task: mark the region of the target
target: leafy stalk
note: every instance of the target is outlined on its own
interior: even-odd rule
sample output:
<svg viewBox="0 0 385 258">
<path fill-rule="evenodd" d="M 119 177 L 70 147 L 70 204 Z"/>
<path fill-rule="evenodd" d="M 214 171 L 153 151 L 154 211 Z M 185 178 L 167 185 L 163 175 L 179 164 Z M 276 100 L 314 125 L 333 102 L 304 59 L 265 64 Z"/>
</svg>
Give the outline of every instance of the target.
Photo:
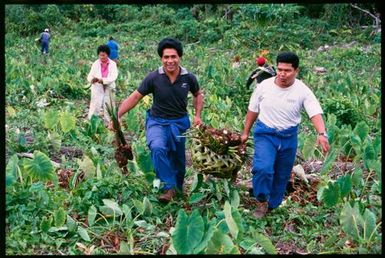
<svg viewBox="0 0 385 258">
<path fill-rule="evenodd" d="M 124 135 L 121 129 L 121 128 L 117 115 L 118 111 L 118 107 L 117 106 L 115 107 L 112 105 L 112 101 L 111 96 L 110 94 L 110 104 L 107 104 L 106 102 L 106 108 L 111 120 L 113 123 L 113 128 L 116 130 L 115 135 L 117 142 L 118 146 L 121 145 L 127 145 L 127 143 L 124 137 Z"/>
<path fill-rule="evenodd" d="M 117 162 L 119 167 L 122 169 L 125 174 L 128 173 L 127 166 L 128 160 L 133 160 L 133 155 L 131 146 L 127 143 L 124 137 L 124 135 L 121 129 L 117 115 L 117 108 L 112 105 L 111 95 L 110 97 L 110 105 L 106 104 L 106 108 L 111 120 L 113 124 L 113 128 L 115 129 L 116 148 L 115 153 L 115 158 Z"/>
</svg>

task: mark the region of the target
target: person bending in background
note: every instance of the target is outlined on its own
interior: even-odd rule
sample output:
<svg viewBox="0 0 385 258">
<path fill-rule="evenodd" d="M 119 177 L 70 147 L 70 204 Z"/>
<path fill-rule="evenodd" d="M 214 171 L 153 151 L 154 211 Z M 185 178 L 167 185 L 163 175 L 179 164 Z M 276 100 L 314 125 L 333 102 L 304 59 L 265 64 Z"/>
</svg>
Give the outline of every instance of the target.
<svg viewBox="0 0 385 258">
<path fill-rule="evenodd" d="M 41 54 L 45 54 L 44 55 L 49 53 L 49 49 L 50 37 L 49 29 L 47 27 L 41 34 L 39 40 L 39 41 L 41 45 Z"/>
<path fill-rule="evenodd" d="M 276 72 L 273 66 L 269 66 L 266 62 L 266 60 L 265 58 L 260 56 L 261 57 L 256 58 L 256 63 L 258 66 L 258 68 L 253 71 L 249 77 L 247 83 L 246 82 L 246 87 L 248 90 L 251 84 L 252 84 L 254 80 L 256 80 L 256 84 L 258 84 L 262 82 L 264 80 L 268 78 L 270 78 L 276 75 Z"/>
</svg>

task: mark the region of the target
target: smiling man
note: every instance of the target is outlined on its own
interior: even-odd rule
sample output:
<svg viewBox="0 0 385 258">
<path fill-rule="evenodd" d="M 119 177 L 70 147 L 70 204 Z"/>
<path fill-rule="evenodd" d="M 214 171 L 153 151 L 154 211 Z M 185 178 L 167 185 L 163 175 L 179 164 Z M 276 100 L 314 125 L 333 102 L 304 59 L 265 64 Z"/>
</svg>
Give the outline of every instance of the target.
<svg viewBox="0 0 385 258">
<path fill-rule="evenodd" d="M 254 195 L 257 200 L 254 215 L 258 218 L 265 216 L 269 209 L 277 208 L 281 204 L 296 156 L 298 127 L 301 120 L 301 110 L 304 108 L 317 132 L 317 138 L 316 143 L 321 145 L 324 153 L 328 152 L 329 148 L 328 138 L 322 116 L 323 111 L 318 101 L 311 90 L 301 81 L 295 78 L 299 71 L 299 59 L 297 55 L 291 52 L 283 52 L 278 55 L 276 60 L 277 64 L 277 75 L 261 82 L 255 89 L 250 99 L 243 132 L 242 137 L 242 142 L 247 142 L 252 125 L 257 121 L 254 131 L 254 153 L 252 171 L 253 176 L 252 181 Z"/>
<path fill-rule="evenodd" d="M 182 190 L 185 172 L 185 137 L 178 137 L 190 127 L 190 122 L 187 110 L 187 96 L 190 91 L 193 96 L 193 103 L 195 110 L 195 115 L 193 121 L 194 125 L 202 124 L 201 113 L 203 106 L 203 95 L 201 91 L 196 77 L 186 69 L 180 65 L 181 58 L 183 54 L 183 49 L 182 45 L 178 40 L 171 38 L 164 38 L 158 45 L 157 50 L 162 62 L 162 66 L 147 75 L 142 82 L 138 89 L 133 92 L 128 98 L 123 101 L 118 111 L 119 121 L 122 115 L 131 110 L 146 94 L 153 94 L 153 103 L 151 108 L 147 111 L 146 122 L 146 136 L 147 144 L 151 152 L 151 156 L 157 177 L 162 181 L 164 185 L 163 189 L 164 193 L 157 199 L 162 202 L 169 202 L 176 194 L 176 190 Z"/>
</svg>

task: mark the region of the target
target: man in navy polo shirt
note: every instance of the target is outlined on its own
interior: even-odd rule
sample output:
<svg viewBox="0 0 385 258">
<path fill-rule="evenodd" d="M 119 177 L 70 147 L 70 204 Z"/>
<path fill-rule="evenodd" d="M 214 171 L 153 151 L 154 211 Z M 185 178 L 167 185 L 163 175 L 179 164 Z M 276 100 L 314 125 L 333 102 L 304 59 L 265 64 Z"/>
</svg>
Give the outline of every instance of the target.
<svg viewBox="0 0 385 258">
<path fill-rule="evenodd" d="M 122 103 L 118 111 L 118 119 L 120 120 L 123 114 L 129 111 L 146 95 L 151 93 L 153 96 L 153 103 L 151 108 L 147 111 L 146 120 L 146 134 L 147 144 L 151 152 L 151 156 L 157 177 L 163 182 L 164 186 L 163 188 L 164 192 L 158 199 L 162 202 L 169 202 L 176 194 L 176 190 L 182 191 L 185 172 L 185 137 L 178 137 L 190 127 L 190 122 L 187 110 L 187 100 L 188 92 L 192 93 L 195 113 L 193 124 L 198 125 L 202 123 L 201 118 L 201 113 L 203 106 L 203 95 L 195 76 L 180 65 L 180 61 L 183 54 L 183 49 L 182 45 L 178 40 L 171 38 L 164 38 L 158 45 L 158 53 L 161 58 L 162 66 L 147 75 L 138 88 L 126 99 Z"/>
</svg>

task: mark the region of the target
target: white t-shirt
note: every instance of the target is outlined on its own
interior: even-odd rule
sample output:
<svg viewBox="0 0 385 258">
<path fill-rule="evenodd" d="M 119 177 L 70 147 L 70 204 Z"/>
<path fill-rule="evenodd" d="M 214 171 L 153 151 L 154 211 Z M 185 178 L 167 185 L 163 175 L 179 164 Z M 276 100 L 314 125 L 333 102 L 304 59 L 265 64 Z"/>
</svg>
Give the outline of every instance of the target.
<svg viewBox="0 0 385 258">
<path fill-rule="evenodd" d="M 313 93 L 301 80 L 295 79 L 295 82 L 290 87 L 282 88 L 275 84 L 274 81 L 276 77 L 272 77 L 261 82 L 254 90 L 250 100 L 248 108 L 250 111 L 259 113 L 258 119 L 268 126 L 280 130 L 286 129 L 290 127 L 298 125 L 301 121 L 301 116 L 300 112 L 304 108 L 310 118 L 315 115 L 323 113 L 321 106 Z"/>
</svg>

